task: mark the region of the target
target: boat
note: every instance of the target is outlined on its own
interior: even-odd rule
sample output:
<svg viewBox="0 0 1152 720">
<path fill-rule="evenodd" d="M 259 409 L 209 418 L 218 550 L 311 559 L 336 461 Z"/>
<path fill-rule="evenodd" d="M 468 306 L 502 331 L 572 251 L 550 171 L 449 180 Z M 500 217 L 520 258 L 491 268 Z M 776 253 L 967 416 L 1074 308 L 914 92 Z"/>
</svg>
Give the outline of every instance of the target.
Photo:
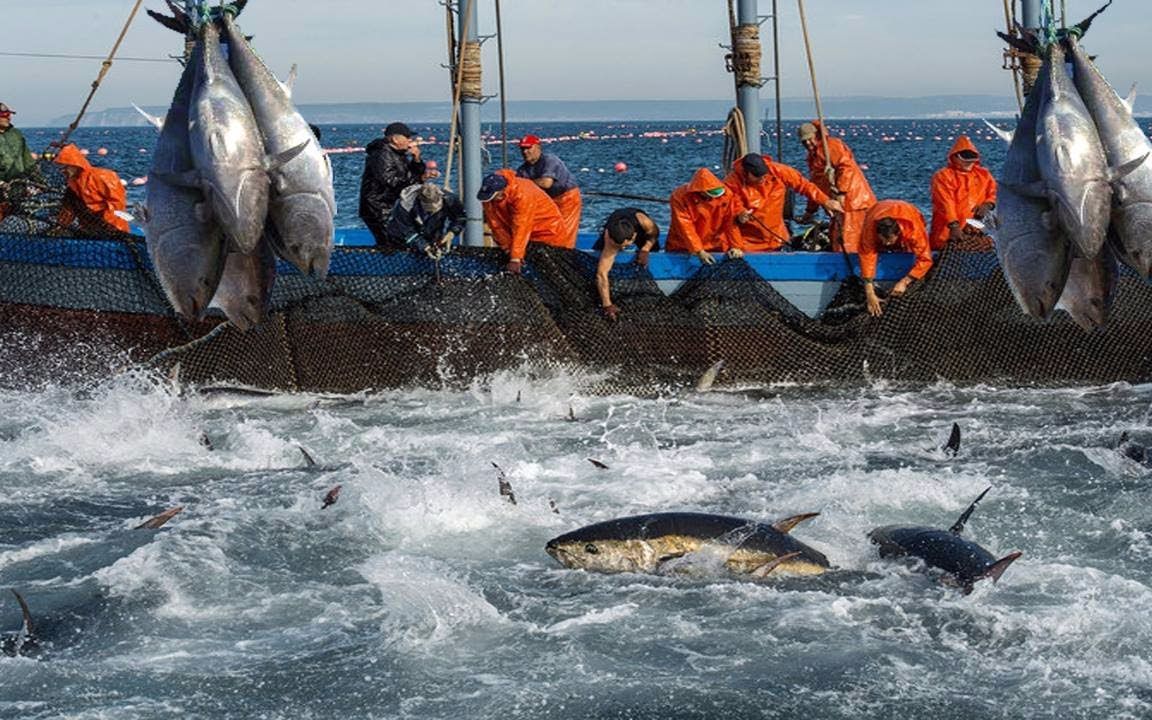
<svg viewBox="0 0 1152 720">
<path fill-rule="evenodd" d="M 281 260 L 266 322 L 244 333 L 214 313 L 197 322 L 184 322 L 169 306 L 150 267 L 143 236 L 63 237 L 51 231 L 50 208 L 40 222 L 17 226 L 10 216 L 0 226 L 0 384 L 21 386 L 90 381 L 132 369 L 152 370 L 191 386 L 233 384 L 271 390 L 351 393 L 409 386 L 463 386 L 507 368 L 536 373 L 575 371 L 588 376 L 591 390 L 656 394 L 693 386 L 701 374 L 723 360 L 722 385 L 787 383 L 840 386 L 878 381 L 1050 385 L 1152 382 L 1152 287 L 1126 269 L 1120 279 L 1113 316 L 1107 326 L 1087 334 L 1062 314 L 1043 322 L 1021 314 L 992 253 L 951 247 L 941 252 L 927 281 L 875 318 L 864 313 L 856 258 L 838 253 L 771 253 L 705 266 L 689 256 L 655 253 L 646 272 L 621 257 L 613 273 L 613 296 L 625 312 L 619 324 L 601 318 L 592 280 L 595 264 L 591 236 L 582 235 L 575 251 L 533 246 L 523 278 L 501 274 L 501 252 L 478 246 L 461 247 L 438 261 L 405 252 L 380 252 L 365 229 L 338 229 L 327 281 L 305 277 Z M 902 277 L 912 262 L 907 254 L 882 255 L 876 279 L 881 283 Z M 464 198 L 480 166 L 464 147 Z M 460 104 L 465 137 L 478 115 L 469 117 L 467 97 Z M 755 11 L 755 0 L 741 0 L 741 20 Z M 473 36 L 476 23 L 463 22 L 461 36 Z"/>
</svg>

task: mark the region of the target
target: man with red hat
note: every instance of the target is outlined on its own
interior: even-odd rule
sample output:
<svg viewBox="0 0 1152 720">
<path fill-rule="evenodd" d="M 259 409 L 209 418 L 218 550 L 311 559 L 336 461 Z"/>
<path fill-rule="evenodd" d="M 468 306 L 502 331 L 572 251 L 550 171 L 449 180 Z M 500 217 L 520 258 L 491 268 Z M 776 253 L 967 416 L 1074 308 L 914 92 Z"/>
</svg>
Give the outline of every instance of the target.
<svg viewBox="0 0 1152 720">
<path fill-rule="evenodd" d="M 6 206 L 2 199 L 6 197 L 7 183 L 13 180 L 31 175 L 35 172 L 35 162 L 22 133 L 12 125 L 11 117 L 15 113 L 5 104 L 0 102 L 0 219 L 4 217 Z"/>
<path fill-rule="evenodd" d="M 582 198 L 574 178 L 561 159 L 552 153 L 543 153 L 540 139 L 535 135 L 527 134 L 518 142 L 524 162 L 516 171 L 517 176 L 531 180 L 545 192 L 556 203 L 562 218 L 565 243 L 574 248 L 579 227 L 582 207 Z"/>
</svg>

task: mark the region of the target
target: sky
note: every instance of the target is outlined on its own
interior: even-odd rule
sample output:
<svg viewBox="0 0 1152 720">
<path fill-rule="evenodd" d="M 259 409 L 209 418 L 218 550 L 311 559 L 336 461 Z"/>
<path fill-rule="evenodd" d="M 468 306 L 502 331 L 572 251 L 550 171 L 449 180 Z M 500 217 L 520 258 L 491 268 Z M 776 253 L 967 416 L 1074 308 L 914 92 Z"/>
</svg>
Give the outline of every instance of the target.
<svg viewBox="0 0 1152 720">
<path fill-rule="evenodd" d="M 732 76 L 724 71 L 722 43 L 728 39 L 726 0 L 501 0 L 508 100 L 726 99 L 732 95 Z M 298 103 L 441 101 L 449 99 L 444 7 L 435 0 L 252 0 L 239 22 L 269 66 L 283 78 L 293 63 L 300 65 L 294 95 Z M 820 90 L 824 96 L 873 95 L 900 97 L 960 94 L 1013 94 L 1010 72 L 1001 69 L 1002 44 L 993 32 L 1004 27 L 1003 0 L 806 0 L 806 10 Z M 4 3 L 0 50 L 13 52 L 107 55 L 130 12 L 135 0 L 0 0 Z M 100 61 L 0 56 L 0 99 L 17 111 L 16 124 L 30 126 L 78 111 L 100 69 Z M 1125 95 L 1132 82 L 1152 89 L 1152 48 L 1148 0 L 1118 0 L 1096 21 L 1083 43 L 1110 81 Z M 114 63 L 91 108 L 168 104 L 180 71 L 175 63 L 121 61 Z M 781 92 L 786 97 L 812 96 L 796 1 L 780 0 Z M 181 38 L 139 12 L 120 49 L 119 56 L 161 59 L 181 51 Z M 484 92 L 497 93 L 497 47 L 494 39 L 484 46 Z M 478 0 L 480 34 L 495 34 L 494 0 Z M 1090 14 L 1103 0 L 1065 0 L 1070 23 Z M 763 27 L 764 75 L 772 75 L 770 23 Z M 163 0 L 145 0 L 144 8 L 163 10 Z M 758 0 L 761 14 L 771 13 L 772 0 Z M 767 84 L 762 92 L 766 99 L 774 92 Z"/>
</svg>

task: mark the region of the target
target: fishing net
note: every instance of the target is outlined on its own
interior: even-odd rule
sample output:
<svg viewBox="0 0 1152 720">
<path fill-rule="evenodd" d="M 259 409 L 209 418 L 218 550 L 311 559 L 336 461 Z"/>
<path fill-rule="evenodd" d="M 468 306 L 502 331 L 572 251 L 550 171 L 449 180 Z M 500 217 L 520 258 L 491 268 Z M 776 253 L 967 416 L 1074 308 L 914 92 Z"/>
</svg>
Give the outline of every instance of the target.
<svg viewBox="0 0 1152 720">
<path fill-rule="evenodd" d="M 85 380 L 140 365 L 179 377 L 183 383 L 241 385 L 266 389 L 347 393 L 408 386 L 459 387 L 504 368 L 548 374 L 561 368 L 593 370 L 594 390 L 653 394 L 690 385 L 719 359 L 726 363 L 718 383 L 860 384 L 877 379 L 915 383 L 936 382 L 1053 385 L 1152 380 L 1152 287 L 1125 269 L 1108 325 L 1087 334 L 1062 313 L 1043 323 L 1020 312 L 990 252 L 953 246 L 940 254 L 934 270 L 903 297 L 889 301 L 879 319 L 867 315 L 859 280 L 846 280 L 818 318 L 799 312 L 743 259 L 706 266 L 668 295 L 647 271 L 627 263 L 612 270 L 613 297 L 622 314 L 615 324 L 601 317 L 594 282 L 596 260 L 591 254 L 532 246 L 522 277 L 502 274 L 503 252 L 482 248 L 458 248 L 436 264 L 422 254 L 338 247 L 326 282 L 308 278 L 280 262 L 266 321 L 243 333 L 214 311 L 203 321 L 186 323 L 171 310 L 150 267 L 143 238 L 115 232 L 78 208 L 69 228 L 59 227 L 60 205 L 68 202 L 62 180 L 49 174 L 34 192 L 9 199 L 0 228 L 0 384 L 24 386 Z"/>
</svg>

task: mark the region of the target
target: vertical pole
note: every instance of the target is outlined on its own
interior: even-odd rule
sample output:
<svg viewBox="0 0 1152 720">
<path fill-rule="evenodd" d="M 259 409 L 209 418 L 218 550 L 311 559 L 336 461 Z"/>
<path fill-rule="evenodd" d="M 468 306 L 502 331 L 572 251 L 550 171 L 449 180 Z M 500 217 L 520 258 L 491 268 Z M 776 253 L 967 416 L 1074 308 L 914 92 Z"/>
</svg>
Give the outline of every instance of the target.
<svg viewBox="0 0 1152 720">
<path fill-rule="evenodd" d="M 773 50 L 774 67 L 773 71 L 774 81 L 776 119 L 775 123 L 776 143 L 776 160 L 784 163 L 782 152 L 782 139 L 783 135 L 782 124 L 782 112 L 779 37 L 779 21 L 777 0 L 772 0 Z"/>
<path fill-rule="evenodd" d="M 1040 27 L 1040 7 L 1042 0 L 1021 0 L 1022 11 L 1019 20 L 1024 27 L 1030 29 L 1036 29 Z"/>
<path fill-rule="evenodd" d="M 758 85 L 741 84 L 737 89 L 737 104 L 743 115 L 746 129 L 745 134 L 749 153 L 761 153 L 761 114 Z M 737 9 L 737 25 L 757 25 L 759 21 L 757 5 L 757 0 L 738 0 Z"/>
<path fill-rule="evenodd" d="M 466 214 L 464 245 L 481 247 L 484 243 L 482 205 L 476 197 L 480 187 L 483 173 L 481 153 L 481 123 L 480 112 L 482 97 L 461 94 L 460 124 L 462 172 L 460 179 L 460 191 Z M 478 42 L 478 3 L 474 0 L 458 0 L 460 36 L 458 46 Z"/>
<path fill-rule="evenodd" d="M 1020 59 L 1021 67 L 1021 79 L 1024 96 L 1029 95 L 1037 77 L 1042 64 L 1041 58 L 1033 55 L 1023 54 Z M 1039 29 L 1041 25 L 1041 3 L 1049 0 L 1021 0 L 1021 14 L 1018 20 L 1026 29 Z"/>
</svg>

